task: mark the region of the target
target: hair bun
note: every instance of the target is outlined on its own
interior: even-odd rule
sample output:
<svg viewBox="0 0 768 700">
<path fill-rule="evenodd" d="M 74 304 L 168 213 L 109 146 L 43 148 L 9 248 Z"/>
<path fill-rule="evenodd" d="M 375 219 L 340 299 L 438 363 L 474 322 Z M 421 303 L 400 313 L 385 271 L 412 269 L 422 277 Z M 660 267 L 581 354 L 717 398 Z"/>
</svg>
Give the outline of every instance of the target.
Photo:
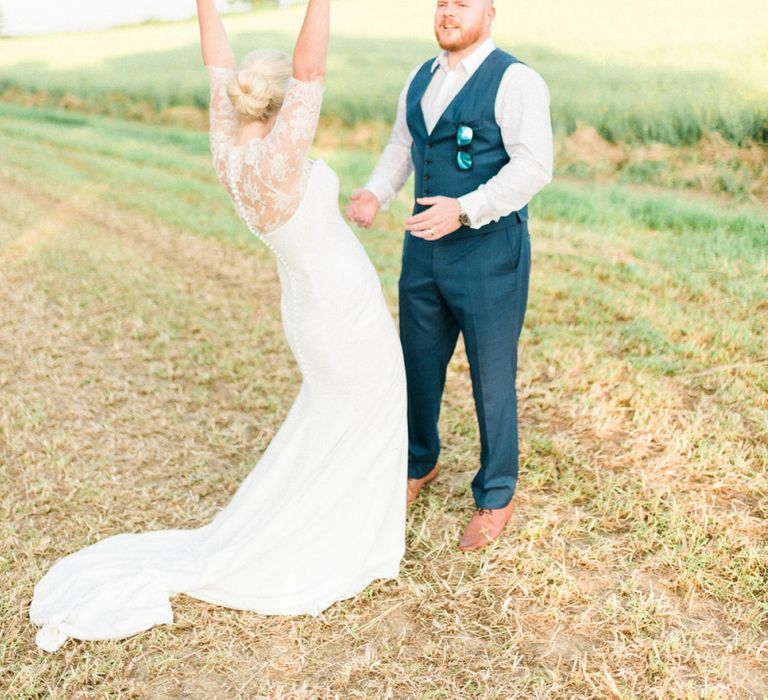
<svg viewBox="0 0 768 700">
<path fill-rule="evenodd" d="M 242 67 L 227 87 L 227 93 L 234 108 L 240 118 L 246 121 L 266 121 L 280 109 L 287 89 L 291 69 L 290 58 L 282 52 L 270 49 L 265 49 L 252 52 L 244 59 Z"/>
<path fill-rule="evenodd" d="M 237 102 L 234 106 L 236 110 L 243 115 L 258 119 L 274 98 L 274 87 L 268 79 L 258 73 L 248 70 L 240 70 L 235 79 L 235 91 L 237 95 Z"/>
</svg>

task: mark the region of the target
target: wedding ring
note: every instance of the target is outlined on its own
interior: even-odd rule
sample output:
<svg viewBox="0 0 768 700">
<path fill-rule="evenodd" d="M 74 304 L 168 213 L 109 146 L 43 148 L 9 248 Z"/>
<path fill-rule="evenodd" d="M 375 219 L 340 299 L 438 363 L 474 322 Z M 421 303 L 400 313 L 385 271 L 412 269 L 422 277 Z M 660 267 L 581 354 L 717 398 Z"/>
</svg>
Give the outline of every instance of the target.
<svg viewBox="0 0 768 700">
<path fill-rule="evenodd" d="M 425 234 L 428 236 L 430 236 L 434 235 L 434 232 L 432 228 L 429 228 L 425 230 Z"/>
</svg>

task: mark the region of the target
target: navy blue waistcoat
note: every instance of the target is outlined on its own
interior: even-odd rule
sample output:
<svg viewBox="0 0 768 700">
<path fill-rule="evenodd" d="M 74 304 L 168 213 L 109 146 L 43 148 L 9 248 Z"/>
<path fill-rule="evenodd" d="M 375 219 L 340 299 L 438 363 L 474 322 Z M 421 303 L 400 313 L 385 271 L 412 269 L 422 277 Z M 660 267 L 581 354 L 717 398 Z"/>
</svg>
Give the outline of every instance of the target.
<svg viewBox="0 0 768 700">
<path fill-rule="evenodd" d="M 443 113 L 432 132 L 428 134 L 421 105 L 422 98 L 432 78 L 433 59 L 425 62 L 415 75 L 407 92 L 406 113 L 407 124 L 413 139 L 411 153 L 415 171 L 415 194 L 417 198 L 435 196 L 459 197 L 473 191 L 496 175 L 510 160 L 504 146 L 501 130 L 496 122 L 495 103 L 501 80 L 508 66 L 521 61 L 501 50 L 495 49 L 483 62 Z M 443 240 L 454 239 L 489 233 L 527 219 L 527 205 L 520 210 L 478 229 L 463 226 Z M 474 131 L 473 139 L 467 150 L 472 154 L 473 167 L 466 171 L 459 168 L 457 162 L 457 132 L 460 125 L 470 126 Z M 419 213 L 428 207 L 416 203 L 413 213 Z"/>
</svg>

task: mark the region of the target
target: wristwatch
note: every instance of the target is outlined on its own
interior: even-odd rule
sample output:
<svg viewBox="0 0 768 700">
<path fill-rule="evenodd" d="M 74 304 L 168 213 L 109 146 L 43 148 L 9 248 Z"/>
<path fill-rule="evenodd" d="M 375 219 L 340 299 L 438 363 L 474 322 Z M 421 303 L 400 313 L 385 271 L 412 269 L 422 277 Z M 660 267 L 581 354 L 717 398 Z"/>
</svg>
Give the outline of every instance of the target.
<svg viewBox="0 0 768 700">
<path fill-rule="evenodd" d="M 461 226 L 470 227 L 471 223 L 468 215 L 461 204 L 459 203 L 460 208 L 459 217 L 459 222 Z"/>
</svg>

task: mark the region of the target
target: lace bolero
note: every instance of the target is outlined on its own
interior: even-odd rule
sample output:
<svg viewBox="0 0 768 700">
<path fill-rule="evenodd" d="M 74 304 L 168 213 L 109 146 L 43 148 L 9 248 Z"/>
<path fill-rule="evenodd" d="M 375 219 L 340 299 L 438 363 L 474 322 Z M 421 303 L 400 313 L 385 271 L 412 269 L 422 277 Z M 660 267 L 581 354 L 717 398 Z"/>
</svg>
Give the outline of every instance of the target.
<svg viewBox="0 0 768 700">
<path fill-rule="evenodd" d="M 323 95 L 323 84 L 316 82 L 304 82 L 291 78 L 285 100 L 270 132 L 263 138 L 253 138 L 241 144 L 235 143 L 241 123 L 226 93 L 227 84 L 236 74 L 235 70 L 207 66 L 211 91 L 210 112 L 210 133 L 211 151 L 217 175 L 237 205 L 246 211 L 238 211 L 249 227 L 257 227 L 256 233 L 267 233 L 287 222 L 297 208 L 304 193 L 311 163 L 307 156 L 316 132 Z"/>
</svg>

